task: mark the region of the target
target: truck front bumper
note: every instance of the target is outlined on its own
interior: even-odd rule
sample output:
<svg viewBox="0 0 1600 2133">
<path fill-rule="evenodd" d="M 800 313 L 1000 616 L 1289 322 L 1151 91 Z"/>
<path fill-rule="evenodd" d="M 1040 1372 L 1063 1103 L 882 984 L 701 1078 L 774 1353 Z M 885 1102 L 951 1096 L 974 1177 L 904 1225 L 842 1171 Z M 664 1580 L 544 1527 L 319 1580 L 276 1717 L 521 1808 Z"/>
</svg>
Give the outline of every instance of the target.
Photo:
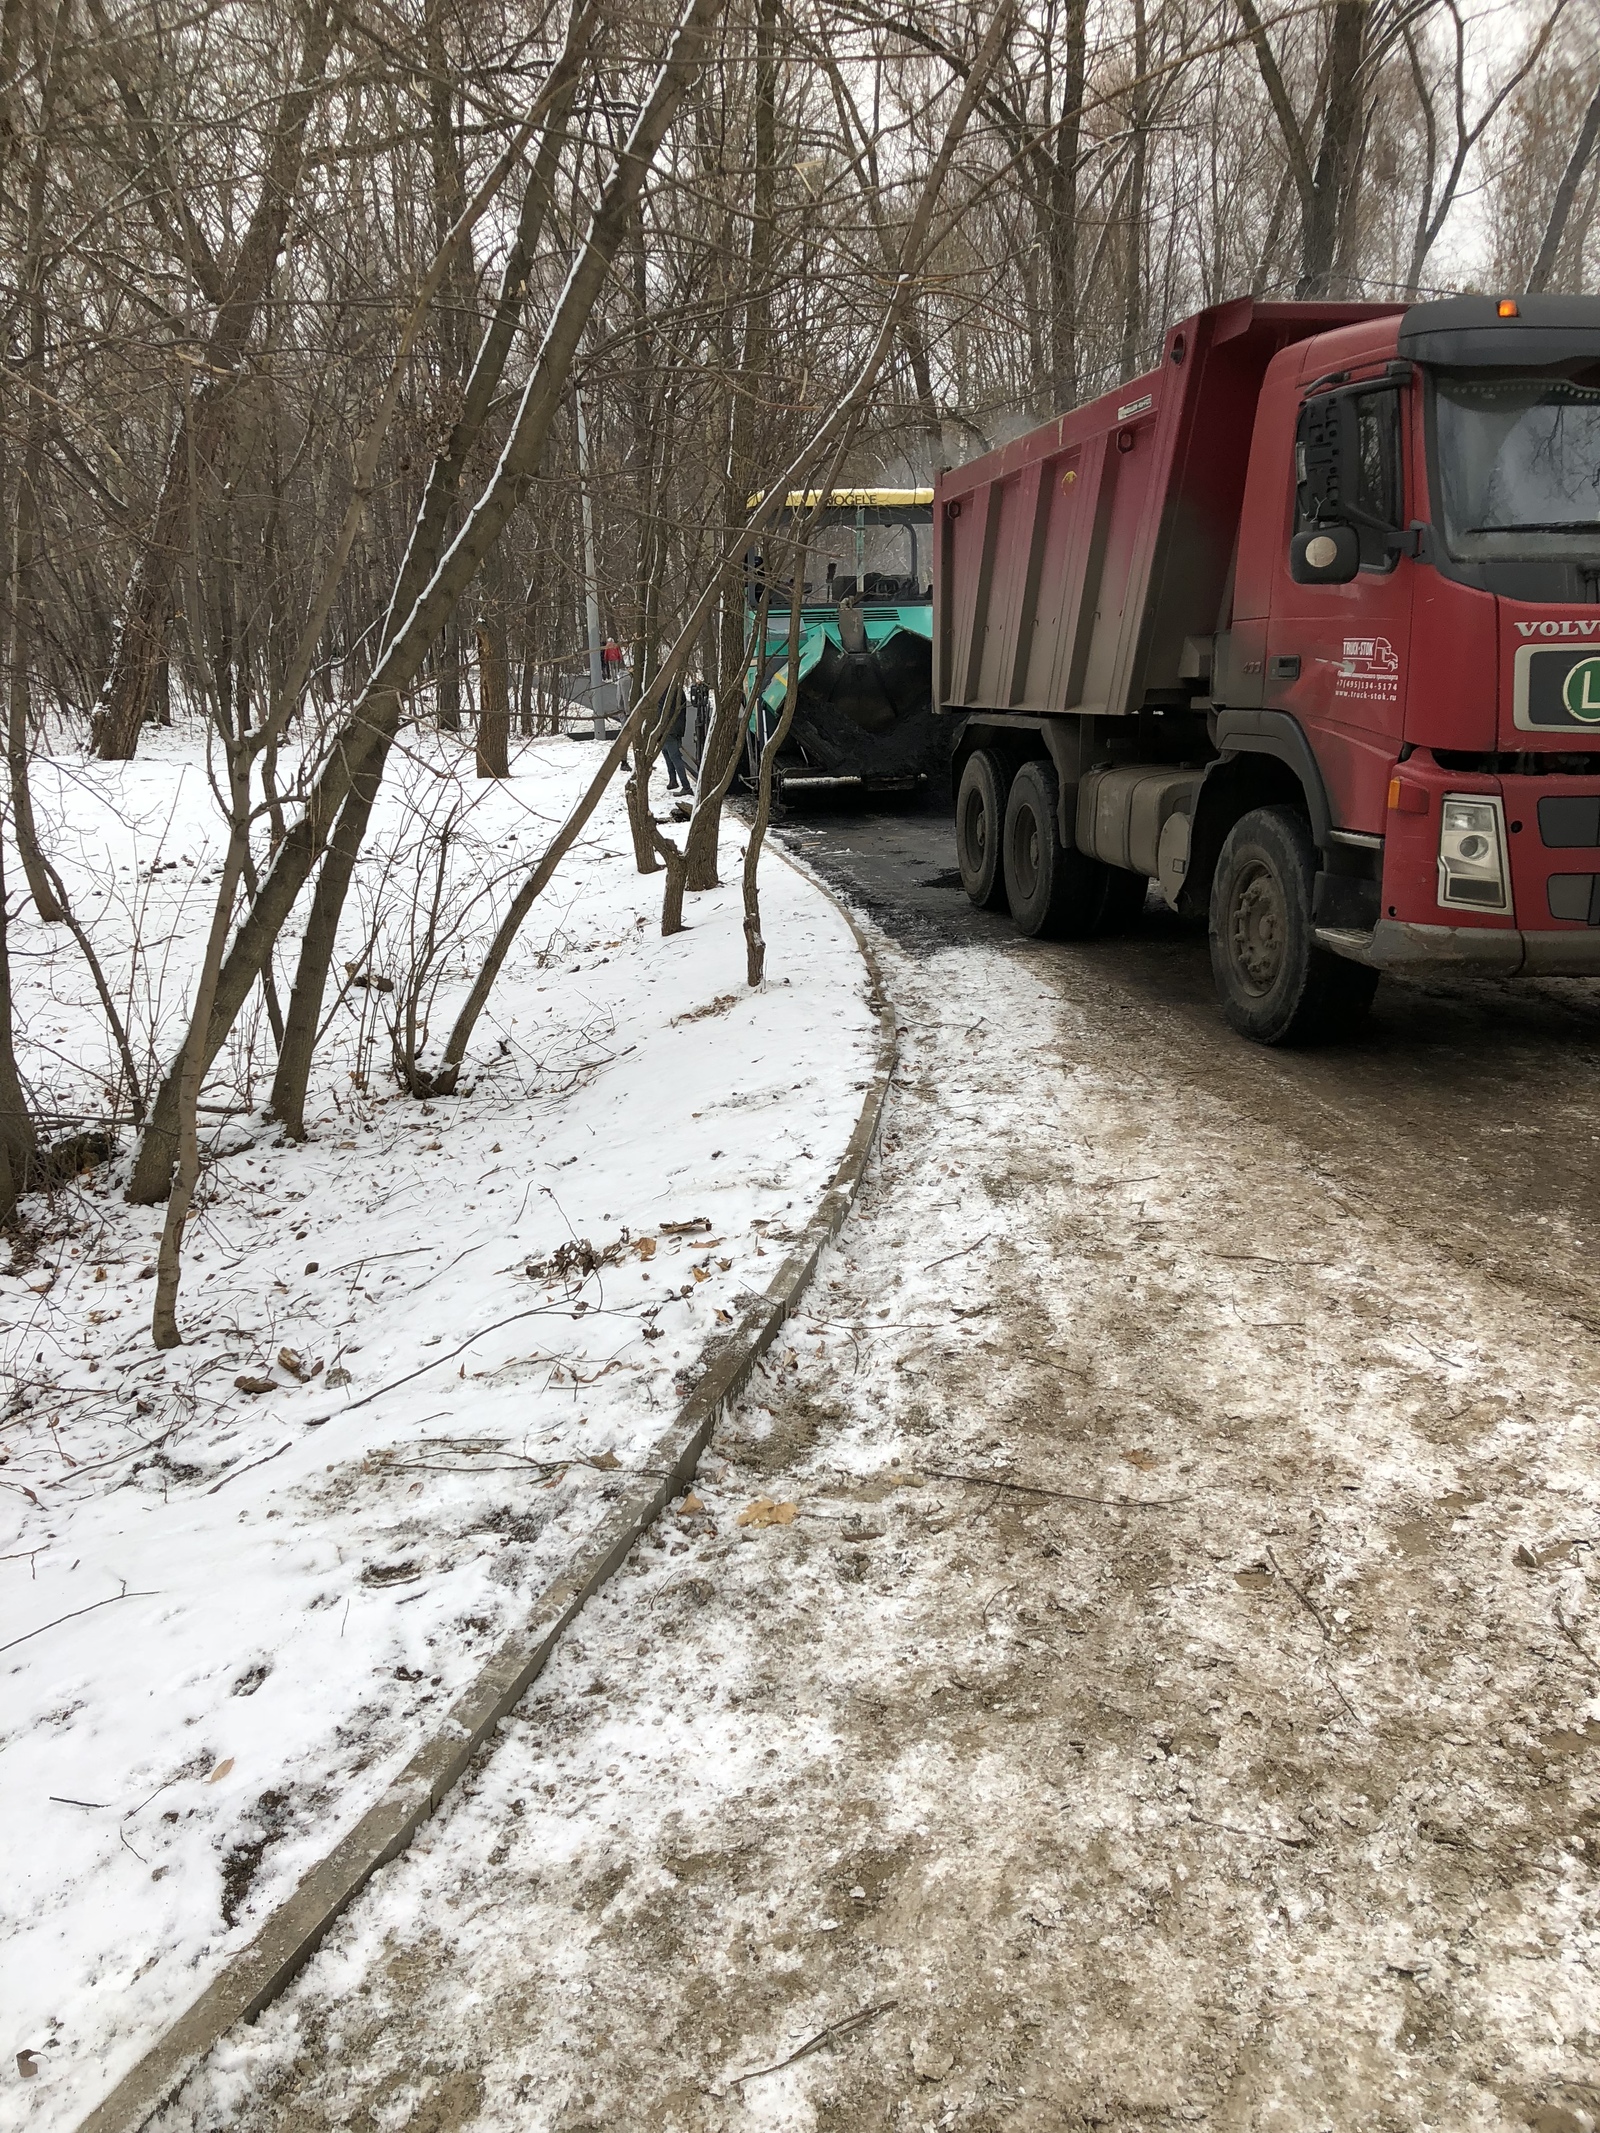
<svg viewBox="0 0 1600 2133">
<path fill-rule="evenodd" d="M 1501 976 L 1600 976 L 1600 929 L 1526 932 L 1508 929 L 1450 927 L 1384 919 L 1369 933 L 1318 927 L 1316 936 L 1321 947 L 1382 971 L 1421 971 L 1429 968 L 1456 969 Z"/>
</svg>

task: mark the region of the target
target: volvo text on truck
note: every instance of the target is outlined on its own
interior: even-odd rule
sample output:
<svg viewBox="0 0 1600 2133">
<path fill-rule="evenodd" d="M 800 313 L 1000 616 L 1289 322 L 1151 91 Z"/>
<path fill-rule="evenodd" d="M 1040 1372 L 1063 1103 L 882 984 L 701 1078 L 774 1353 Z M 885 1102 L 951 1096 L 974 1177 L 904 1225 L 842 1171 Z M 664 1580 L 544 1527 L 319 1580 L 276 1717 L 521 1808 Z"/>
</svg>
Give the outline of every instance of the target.
<svg viewBox="0 0 1600 2133">
<path fill-rule="evenodd" d="M 1143 907 L 1151 880 L 1174 910 L 1209 919 L 1212 966 L 1225 1015 L 1239 1031 L 1266 1044 L 1328 1038 L 1365 1012 L 1383 970 L 1600 975 L 1600 297 L 1460 297 L 1413 306 L 1233 302 L 1206 310 L 1169 330 L 1158 369 L 937 480 L 933 688 L 936 712 L 953 718 L 958 861 L 966 892 L 980 906 L 1007 903 L 1021 931 L 1083 936 L 1111 930 Z"/>
</svg>

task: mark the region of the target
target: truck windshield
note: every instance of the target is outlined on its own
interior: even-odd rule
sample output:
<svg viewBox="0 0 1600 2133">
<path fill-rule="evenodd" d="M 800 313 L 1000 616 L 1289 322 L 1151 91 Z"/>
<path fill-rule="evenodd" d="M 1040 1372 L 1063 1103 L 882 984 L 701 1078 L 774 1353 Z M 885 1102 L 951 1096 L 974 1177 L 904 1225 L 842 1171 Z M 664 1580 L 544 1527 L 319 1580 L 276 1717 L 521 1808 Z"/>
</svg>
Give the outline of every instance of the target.
<svg viewBox="0 0 1600 2133">
<path fill-rule="evenodd" d="M 924 506 L 892 507 L 863 505 L 838 507 L 824 514 L 812 534 L 807 553 L 807 600 L 832 602 L 851 593 L 867 601 L 913 601 L 931 598 L 931 508 Z"/>
<path fill-rule="evenodd" d="M 1575 560 L 1600 556 L 1600 384 L 1561 378 L 1443 374 L 1435 379 L 1435 419 L 1444 528 L 1451 553 L 1464 560 L 1559 558 Z"/>
<path fill-rule="evenodd" d="M 811 530 L 806 549 L 804 598 L 807 604 L 833 604 L 849 594 L 868 602 L 914 602 L 931 600 L 932 508 L 924 505 L 887 506 L 864 504 L 838 506 L 825 512 Z M 760 585 L 759 567 L 751 567 L 749 597 L 753 603 Z M 785 554 L 781 543 L 776 543 L 775 554 Z M 782 597 L 789 596 L 786 575 Z"/>
</svg>

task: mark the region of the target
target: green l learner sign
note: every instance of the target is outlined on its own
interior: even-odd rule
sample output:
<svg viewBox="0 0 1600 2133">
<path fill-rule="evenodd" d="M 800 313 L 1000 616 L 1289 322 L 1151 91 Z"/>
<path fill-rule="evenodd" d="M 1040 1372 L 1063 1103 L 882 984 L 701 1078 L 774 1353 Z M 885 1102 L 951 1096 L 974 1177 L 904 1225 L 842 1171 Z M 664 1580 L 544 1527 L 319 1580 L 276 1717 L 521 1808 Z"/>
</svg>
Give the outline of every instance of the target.
<svg viewBox="0 0 1600 2133">
<path fill-rule="evenodd" d="M 1524 731 L 1600 730 L 1600 653 L 1572 647 L 1520 645 L 1514 661 L 1513 716 L 1515 726 Z"/>
<path fill-rule="evenodd" d="M 1587 724 L 1600 723 L 1600 655 L 1582 659 L 1572 667 L 1565 678 L 1562 694 L 1563 704 L 1573 717 Z"/>
</svg>

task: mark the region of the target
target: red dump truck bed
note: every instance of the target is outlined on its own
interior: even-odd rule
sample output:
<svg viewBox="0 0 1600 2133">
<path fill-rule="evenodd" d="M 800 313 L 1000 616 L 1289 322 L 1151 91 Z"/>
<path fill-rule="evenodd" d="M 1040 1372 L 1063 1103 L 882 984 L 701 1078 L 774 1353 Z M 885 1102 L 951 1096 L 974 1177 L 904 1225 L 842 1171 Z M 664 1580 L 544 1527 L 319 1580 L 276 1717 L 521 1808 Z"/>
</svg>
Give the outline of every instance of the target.
<svg viewBox="0 0 1600 2133">
<path fill-rule="evenodd" d="M 1183 702 L 1184 641 L 1216 632 L 1239 522 L 1257 402 L 1267 364 L 1282 348 L 1321 332 L 1404 310 L 1396 305 L 1264 304 L 1245 299 L 1200 314 L 1171 331 L 1161 367 L 938 479 L 935 487 L 934 694 L 937 708 L 1124 715 L 1165 690 Z"/>
</svg>

